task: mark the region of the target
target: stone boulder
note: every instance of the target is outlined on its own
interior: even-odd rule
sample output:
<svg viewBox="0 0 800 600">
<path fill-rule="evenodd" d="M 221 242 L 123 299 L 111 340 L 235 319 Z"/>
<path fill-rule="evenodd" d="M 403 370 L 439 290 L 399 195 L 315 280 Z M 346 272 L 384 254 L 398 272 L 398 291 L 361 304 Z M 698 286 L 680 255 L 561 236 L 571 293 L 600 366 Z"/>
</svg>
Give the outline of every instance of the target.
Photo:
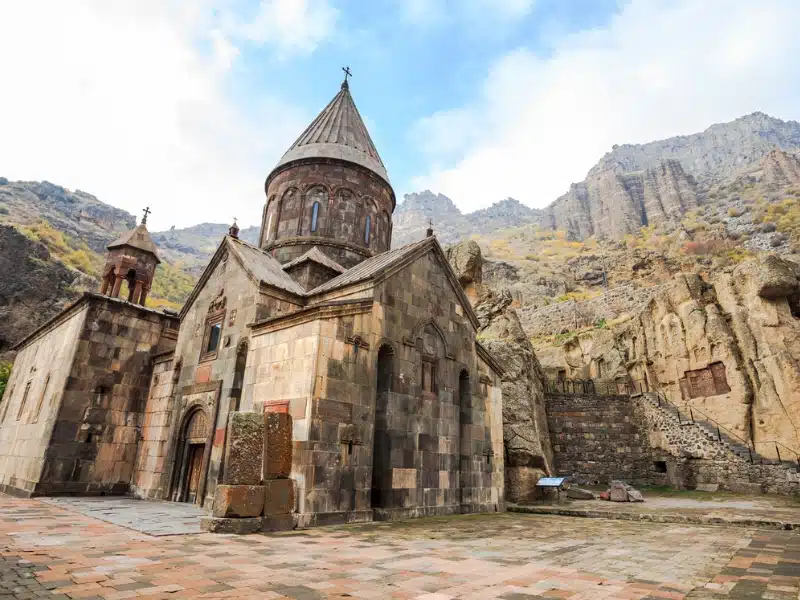
<svg viewBox="0 0 800 600">
<path fill-rule="evenodd" d="M 800 283 L 798 279 L 797 264 L 774 255 L 767 255 L 753 260 L 742 263 L 733 273 L 734 279 L 739 279 L 748 282 L 751 291 L 762 298 L 770 300 L 787 297 L 800 291 Z"/>
<path fill-rule="evenodd" d="M 567 491 L 567 498 L 571 499 L 580 500 L 591 500 L 596 499 L 596 495 L 591 491 L 580 488 L 574 487 L 570 487 Z"/>
<path fill-rule="evenodd" d="M 631 486 L 621 481 L 612 481 L 609 490 L 605 493 L 608 495 L 601 495 L 601 498 L 616 502 L 643 502 L 644 498 L 640 492 Z"/>
<path fill-rule="evenodd" d="M 482 292 L 482 271 L 483 261 L 480 246 L 472 240 L 457 244 L 446 249 L 446 255 L 450 264 L 454 270 L 463 289 L 473 304 Z"/>
</svg>

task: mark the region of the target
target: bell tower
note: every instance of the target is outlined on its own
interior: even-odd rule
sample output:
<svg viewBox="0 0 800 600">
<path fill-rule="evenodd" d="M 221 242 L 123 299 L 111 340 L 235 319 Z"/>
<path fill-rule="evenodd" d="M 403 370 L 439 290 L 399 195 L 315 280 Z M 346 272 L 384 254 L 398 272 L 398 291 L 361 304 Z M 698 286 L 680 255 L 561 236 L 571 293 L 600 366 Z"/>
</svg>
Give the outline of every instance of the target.
<svg viewBox="0 0 800 600">
<path fill-rule="evenodd" d="M 101 294 L 116 298 L 121 297 L 131 303 L 145 306 L 147 295 L 151 288 L 157 266 L 160 262 L 155 245 L 146 227 L 147 217 L 150 212 L 149 207 L 144 210 L 144 215 L 139 225 L 107 246 L 106 262 L 103 271 Z"/>
</svg>

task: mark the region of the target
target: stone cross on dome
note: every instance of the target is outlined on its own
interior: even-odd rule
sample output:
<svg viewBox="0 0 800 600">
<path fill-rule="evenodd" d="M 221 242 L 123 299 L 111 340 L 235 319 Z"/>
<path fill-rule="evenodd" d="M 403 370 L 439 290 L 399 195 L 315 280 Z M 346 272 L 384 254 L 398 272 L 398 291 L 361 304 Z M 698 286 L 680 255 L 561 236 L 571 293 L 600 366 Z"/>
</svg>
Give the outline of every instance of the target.
<svg viewBox="0 0 800 600">
<path fill-rule="evenodd" d="M 352 76 L 352 72 L 350 70 L 349 66 L 341 67 L 345 74 L 344 82 L 342 84 L 342 88 L 348 88 L 349 86 L 348 81 L 348 77 Z"/>
</svg>

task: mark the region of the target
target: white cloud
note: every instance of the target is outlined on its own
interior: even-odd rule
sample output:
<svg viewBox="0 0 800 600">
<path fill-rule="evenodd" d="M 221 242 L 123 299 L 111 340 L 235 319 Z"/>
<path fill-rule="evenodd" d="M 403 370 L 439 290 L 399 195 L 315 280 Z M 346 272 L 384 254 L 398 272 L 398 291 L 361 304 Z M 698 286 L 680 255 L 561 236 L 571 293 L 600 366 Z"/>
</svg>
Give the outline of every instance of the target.
<svg viewBox="0 0 800 600">
<path fill-rule="evenodd" d="M 271 41 L 276 44 L 281 54 L 307 53 L 313 51 L 319 43 L 328 37 L 333 29 L 338 13 L 326 0 L 261 0 L 257 14 L 251 21 L 238 28 L 241 34 L 250 40 L 263 43 Z"/>
<path fill-rule="evenodd" d="M 245 225 L 259 223 L 266 174 L 310 118 L 279 98 L 267 95 L 239 105 L 228 94 L 228 78 L 235 69 L 243 34 L 235 3 L 224 0 L 193 0 L 185 2 L 163 2 L 159 0 L 31 0 L 27 2 L 0 2 L 0 72 L 4 78 L 0 99 L 0 175 L 13 179 L 45 180 L 94 193 L 101 200 L 138 214 L 146 204 L 154 209 L 149 221 L 154 229 L 195 224 L 204 220 L 220 222 L 238 216 Z M 260 5 L 296 28 L 291 32 L 253 28 L 252 42 L 286 53 L 311 51 L 326 35 L 321 25 L 313 25 L 309 36 L 296 35 L 306 10 L 286 12 L 281 6 L 311 6 L 289 0 L 278 0 Z"/>
<path fill-rule="evenodd" d="M 606 28 L 574 34 L 558 41 L 545 58 L 524 47 L 503 57 L 493 65 L 476 102 L 424 118 L 414 130 L 413 138 L 430 159 L 431 168 L 411 182 L 414 189 L 430 188 L 452 197 L 464 210 L 475 210 L 510 195 L 533 206 L 544 206 L 568 190 L 569 183 L 577 181 L 616 143 L 640 143 L 701 130 L 715 122 L 727 121 L 759 109 L 780 118 L 800 118 L 800 39 L 793 30 L 800 17 L 800 3 L 795 0 L 630 0 Z"/>
<path fill-rule="evenodd" d="M 437 25 L 454 20 L 466 20 L 475 25 L 482 25 L 522 18 L 531 12 L 534 6 L 534 0 L 399 0 L 405 19 L 412 24 L 428 26 Z"/>
</svg>

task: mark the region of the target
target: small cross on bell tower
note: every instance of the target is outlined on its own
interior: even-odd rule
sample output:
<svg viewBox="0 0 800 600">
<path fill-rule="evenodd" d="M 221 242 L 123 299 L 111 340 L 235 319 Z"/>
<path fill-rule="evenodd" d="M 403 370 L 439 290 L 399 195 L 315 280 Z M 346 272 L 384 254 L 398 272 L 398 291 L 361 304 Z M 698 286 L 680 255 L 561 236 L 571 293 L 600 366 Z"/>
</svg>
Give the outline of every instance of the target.
<svg viewBox="0 0 800 600">
<path fill-rule="evenodd" d="M 430 219 L 429 220 L 429 227 L 426 232 L 426 237 L 432 237 L 434 234 L 432 218 Z"/>
</svg>

